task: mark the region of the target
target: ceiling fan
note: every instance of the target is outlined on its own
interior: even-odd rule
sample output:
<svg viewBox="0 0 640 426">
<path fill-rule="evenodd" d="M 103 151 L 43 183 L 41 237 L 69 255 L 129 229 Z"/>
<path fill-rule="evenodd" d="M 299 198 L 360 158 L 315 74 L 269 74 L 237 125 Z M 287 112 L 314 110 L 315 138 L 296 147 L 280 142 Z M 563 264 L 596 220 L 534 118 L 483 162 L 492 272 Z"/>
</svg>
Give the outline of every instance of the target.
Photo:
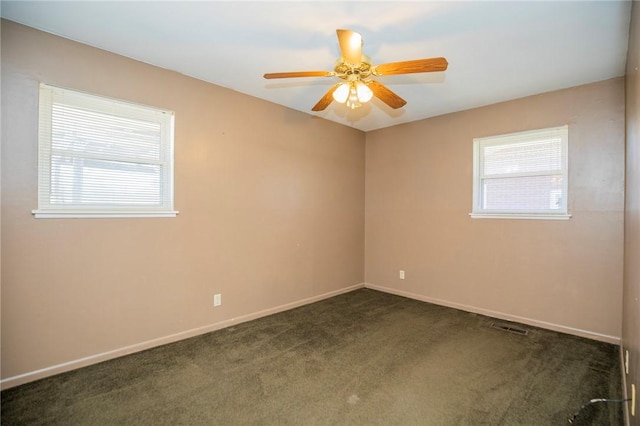
<svg viewBox="0 0 640 426">
<path fill-rule="evenodd" d="M 343 29 L 336 30 L 342 57 L 337 62 L 333 71 L 310 71 L 271 73 L 264 74 L 264 79 L 270 79 L 304 77 L 337 77 L 345 81 L 336 84 L 330 88 L 312 109 L 312 111 L 322 111 L 334 100 L 340 103 L 345 103 L 349 108 L 354 109 L 369 101 L 374 95 L 393 109 L 404 107 L 406 101 L 382 84 L 370 78 L 392 75 L 443 71 L 447 69 L 448 63 L 446 59 L 442 57 L 404 61 L 373 65 L 370 59 L 362 53 L 363 40 L 361 35 L 354 31 Z"/>
</svg>

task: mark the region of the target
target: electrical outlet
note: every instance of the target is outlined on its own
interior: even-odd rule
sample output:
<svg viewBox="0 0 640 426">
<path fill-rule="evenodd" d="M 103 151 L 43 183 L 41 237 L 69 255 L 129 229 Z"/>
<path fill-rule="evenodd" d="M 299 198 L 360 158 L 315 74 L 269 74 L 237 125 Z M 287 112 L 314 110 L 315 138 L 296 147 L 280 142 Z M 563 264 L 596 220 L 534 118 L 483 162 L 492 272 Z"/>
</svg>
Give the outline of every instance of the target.
<svg viewBox="0 0 640 426">
<path fill-rule="evenodd" d="M 216 307 L 222 305 L 221 294 L 215 294 L 214 297 L 213 302 L 213 306 Z"/>
<path fill-rule="evenodd" d="M 405 278 L 405 272 L 404 270 L 400 270 L 399 273 L 399 279 L 400 279 L 404 280 Z"/>
<path fill-rule="evenodd" d="M 636 404 L 636 389 L 635 384 L 632 384 L 631 387 L 631 415 L 634 416 L 635 416 Z"/>
</svg>

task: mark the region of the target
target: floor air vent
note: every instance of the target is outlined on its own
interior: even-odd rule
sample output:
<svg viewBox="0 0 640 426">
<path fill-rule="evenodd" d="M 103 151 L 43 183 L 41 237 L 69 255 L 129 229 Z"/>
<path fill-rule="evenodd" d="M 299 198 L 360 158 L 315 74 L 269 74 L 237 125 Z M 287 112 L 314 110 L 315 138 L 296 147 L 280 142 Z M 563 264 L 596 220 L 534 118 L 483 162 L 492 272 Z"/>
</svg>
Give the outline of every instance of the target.
<svg viewBox="0 0 640 426">
<path fill-rule="evenodd" d="M 491 327 L 495 329 L 512 333 L 520 335 L 527 335 L 528 331 L 511 325 L 496 323 L 491 323 Z"/>
</svg>

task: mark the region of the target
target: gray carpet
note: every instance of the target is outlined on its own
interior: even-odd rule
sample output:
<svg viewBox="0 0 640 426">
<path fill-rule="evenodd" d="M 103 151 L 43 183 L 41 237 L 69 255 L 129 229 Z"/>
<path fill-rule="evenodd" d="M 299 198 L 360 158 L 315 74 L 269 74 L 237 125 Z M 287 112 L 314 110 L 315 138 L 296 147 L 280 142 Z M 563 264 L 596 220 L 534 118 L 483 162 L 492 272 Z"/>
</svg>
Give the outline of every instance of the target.
<svg viewBox="0 0 640 426">
<path fill-rule="evenodd" d="M 2 391 L 1 421 L 3 425 L 31 424 L 68 425 L 438 425 L 568 425 L 568 419 L 592 398 L 621 398 L 618 346 L 521 325 L 530 334 L 523 336 L 490 328 L 491 318 L 366 289 L 362 289 L 307 306 Z M 586 407 L 575 420 L 576 425 L 623 425 L 621 404 L 605 403 Z"/>
</svg>

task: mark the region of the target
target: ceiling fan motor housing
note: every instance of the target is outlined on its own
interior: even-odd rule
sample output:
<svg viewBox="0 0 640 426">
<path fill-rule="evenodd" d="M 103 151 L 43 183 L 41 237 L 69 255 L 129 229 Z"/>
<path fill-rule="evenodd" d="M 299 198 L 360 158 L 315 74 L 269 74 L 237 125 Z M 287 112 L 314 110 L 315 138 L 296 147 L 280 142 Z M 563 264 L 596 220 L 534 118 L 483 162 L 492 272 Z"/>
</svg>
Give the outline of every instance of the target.
<svg viewBox="0 0 640 426">
<path fill-rule="evenodd" d="M 349 77 L 354 75 L 357 77 L 354 79 L 360 79 L 368 77 L 372 72 L 371 59 L 362 54 L 362 59 L 360 63 L 356 66 L 346 63 L 342 58 L 337 63 L 334 69 L 336 76 L 345 80 L 352 80 L 355 78 Z"/>
</svg>

